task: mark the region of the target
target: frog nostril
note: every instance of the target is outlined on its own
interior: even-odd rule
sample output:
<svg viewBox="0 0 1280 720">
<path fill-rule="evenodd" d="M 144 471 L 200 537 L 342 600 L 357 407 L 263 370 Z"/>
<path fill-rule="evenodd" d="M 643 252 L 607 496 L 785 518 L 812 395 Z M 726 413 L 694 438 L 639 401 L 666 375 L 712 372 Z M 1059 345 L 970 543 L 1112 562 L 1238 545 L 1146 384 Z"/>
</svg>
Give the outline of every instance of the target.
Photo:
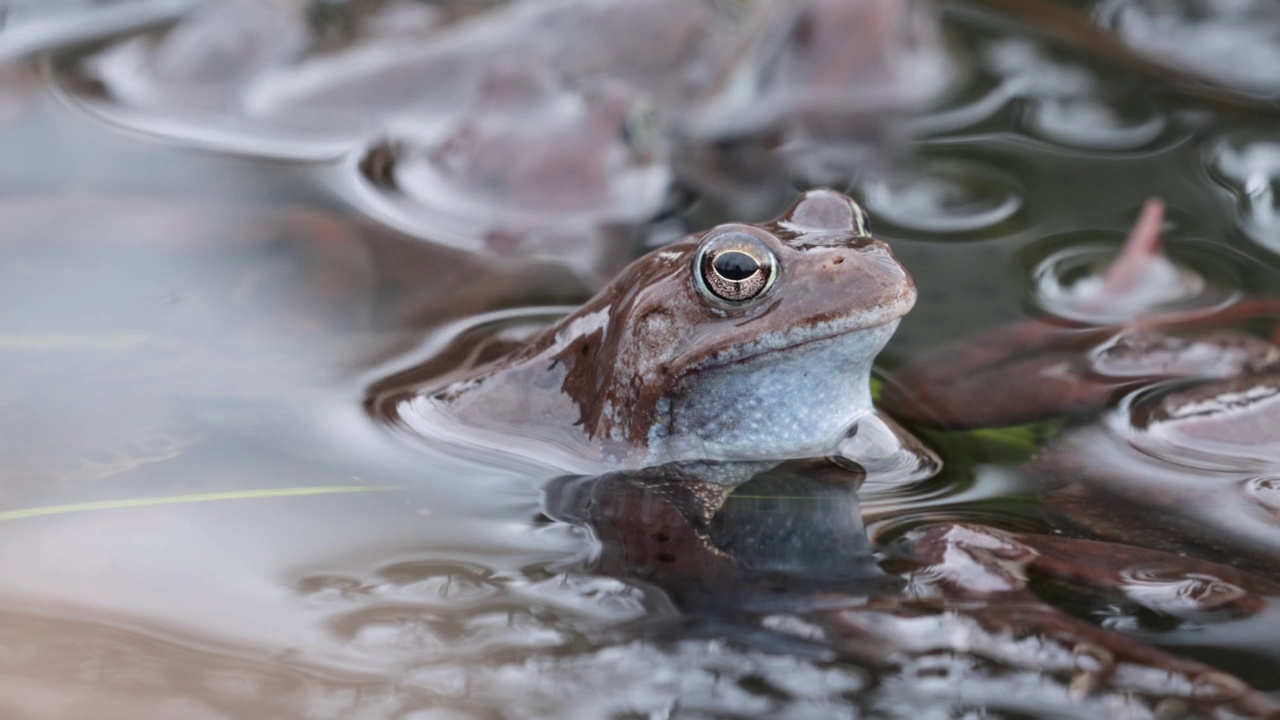
<svg viewBox="0 0 1280 720">
<path fill-rule="evenodd" d="M 833 260 L 833 264 L 835 265 L 839 265 L 843 263 L 844 262 L 844 258 L 842 257 L 838 257 Z"/>
</svg>

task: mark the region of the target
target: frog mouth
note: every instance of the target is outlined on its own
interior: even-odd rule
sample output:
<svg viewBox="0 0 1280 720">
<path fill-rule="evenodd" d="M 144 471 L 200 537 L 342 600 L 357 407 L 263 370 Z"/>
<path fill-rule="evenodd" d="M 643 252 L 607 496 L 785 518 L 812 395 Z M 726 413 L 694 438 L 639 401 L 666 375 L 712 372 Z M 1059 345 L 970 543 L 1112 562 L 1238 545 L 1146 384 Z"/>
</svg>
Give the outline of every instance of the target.
<svg viewBox="0 0 1280 720">
<path fill-rule="evenodd" d="M 747 361 L 774 353 L 788 353 L 804 346 L 847 337 L 851 346 L 863 342 L 863 349 L 850 348 L 851 354 L 865 355 L 867 366 L 890 338 L 902 316 L 914 306 L 914 295 L 909 295 L 880 305 L 870 312 L 862 311 L 825 320 L 816 320 L 786 332 L 757 338 L 749 342 L 718 349 L 691 365 L 692 370 L 706 370 Z"/>
</svg>

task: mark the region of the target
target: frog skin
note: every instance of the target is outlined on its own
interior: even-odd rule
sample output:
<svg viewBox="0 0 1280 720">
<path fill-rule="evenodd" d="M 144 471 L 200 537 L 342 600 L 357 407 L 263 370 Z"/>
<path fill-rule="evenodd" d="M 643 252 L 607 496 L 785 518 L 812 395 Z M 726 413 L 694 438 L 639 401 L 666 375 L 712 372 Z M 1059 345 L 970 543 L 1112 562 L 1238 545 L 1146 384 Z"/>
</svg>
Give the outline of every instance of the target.
<svg viewBox="0 0 1280 720">
<path fill-rule="evenodd" d="M 663 596 L 652 603 L 680 609 L 679 636 L 702 631 L 767 648 L 790 647 L 789 653 L 832 656 L 884 673 L 886 690 L 904 682 L 907 693 L 927 692 L 914 673 L 942 670 L 963 674 L 966 692 L 928 700 L 991 710 L 1028 711 L 1016 698 L 1032 681 L 1043 700 L 1064 714 L 1118 714 L 1121 706 L 1140 718 L 1160 707 L 1184 705 L 1203 717 L 1270 716 L 1280 704 L 1232 675 L 1066 613 L 1036 596 L 1029 583 L 1063 583 L 1102 602 L 1140 608 L 1180 624 L 1228 623 L 1247 618 L 1266 618 L 1280 598 L 1280 585 L 1235 569 L 1147 549 L 952 523 L 922 526 L 880 549 L 867 537 L 849 471 L 824 461 L 792 461 L 757 474 L 708 515 L 696 480 L 681 465 L 554 480 L 544 492 L 544 511 L 553 518 L 587 528 L 599 545 L 585 570 L 636 583 Z M 661 636 L 661 616 L 647 632 Z M 1023 690 L 1007 692 L 1011 681 Z"/>
<path fill-rule="evenodd" d="M 869 386 L 871 363 L 916 299 L 914 282 L 886 245 L 868 235 L 862 211 L 853 201 L 832 189 L 805 192 L 783 216 L 763 224 L 729 223 L 683 239 L 638 259 L 588 302 L 505 359 L 447 387 L 408 395 L 406 417 L 443 417 L 480 435 L 531 439 L 547 446 L 569 448 L 572 454 L 605 467 L 639 467 L 677 461 L 777 460 L 828 455 L 858 421 L 876 422 Z"/>
</svg>

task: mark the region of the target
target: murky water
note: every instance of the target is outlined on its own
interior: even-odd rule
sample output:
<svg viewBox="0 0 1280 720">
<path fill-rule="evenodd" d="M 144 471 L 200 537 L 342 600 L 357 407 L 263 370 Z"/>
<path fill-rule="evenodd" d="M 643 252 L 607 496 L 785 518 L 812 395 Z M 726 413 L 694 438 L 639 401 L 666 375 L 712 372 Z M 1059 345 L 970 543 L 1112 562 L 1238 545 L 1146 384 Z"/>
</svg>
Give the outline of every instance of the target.
<svg viewBox="0 0 1280 720">
<path fill-rule="evenodd" d="M 360 104 L 404 96 L 417 80 L 376 54 L 343 55 L 363 42 L 416 43 L 500 2 L 207 2 L 208 25 L 165 25 L 185 4 L 157 2 L 87 20 L 111 6 L 67 1 L 11 5 L 0 40 L 0 572 L 0 716 L 18 718 L 309 718 L 882 717 L 1145 717 L 1189 708 L 1149 674 L 1164 665 L 1125 645 L 1099 649 L 1096 628 L 1235 675 L 1258 691 L 1247 714 L 1280 688 L 1272 545 L 1276 545 L 1273 410 L 1257 407 L 1259 438 L 1207 470 L 1195 462 L 1231 443 L 1170 423 L 1131 443 L 1133 399 L 1072 431 L 1057 420 L 1004 430 L 915 430 L 943 463 L 933 477 L 867 483 L 857 495 L 824 480 L 836 466 L 789 463 L 742 487 L 708 527 L 689 525 L 683 498 L 626 476 L 572 477 L 535 457 L 458 449 L 384 422 L 379 394 L 453 373 L 515 344 L 599 287 L 623 262 L 655 245 L 736 214 L 767 217 L 791 200 L 777 169 L 743 190 L 741 172 L 705 191 L 669 188 L 673 174 L 712 178 L 735 165 L 671 168 L 644 113 L 610 114 L 602 96 L 522 68 L 450 81 L 490 88 L 395 129 Z M 848 184 L 919 285 L 920 300 L 876 364 L 883 378 L 933 344 L 1039 313 L 1097 321 L 1078 284 L 1111 259 L 1148 196 L 1166 200 L 1170 278 L 1150 302 L 1203 311 L 1280 288 L 1279 138 L 1270 106 L 1218 111 L 1149 77 L 1048 42 L 967 3 L 943 4 L 947 72 L 909 117 L 910 147 L 871 163 L 862 132 L 840 148 L 874 168 Z M 1008 605 L 970 611 L 933 604 L 953 579 L 915 534 L 949 521 L 1013 532 L 1089 534 L 1106 539 L 1112 517 L 1070 525 L 1078 495 L 1043 491 L 1061 465 L 1026 466 L 1040 444 L 1068 432 L 1061 456 L 1113 470 L 1156 457 L 1209 522 L 1232 524 L 1256 552 L 1240 562 L 1264 579 L 1215 577 L 1209 570 L 1141 566 L 1108 587 L 1084 571 L 1023 578 Z M 1248 96 L 1272 97 L 1278 20 L 1263 2 L 1072 2 L 1140 48 Z M 531 106 L 567 150 L 532 159 L 494 201 L 485 163 L 506 169 Z M 461 144 L 499 138 L 460 197 L 445 194 L 435 152 L 450 135 Z M 1189 665 L 1169 670 L 1207 698 L 1231 681 Z M 1097 499 L 1122 518 L 1160 485 Z M 551 228 L 522 206 L 555 205 L 569 221 Z M 1193 544 L 1208 560 L 1232 561 L 1230 544 Z M 312 94 L 334 67 L 349 71 L 331 95 Z M 257 12 L 259 41 L 225 20 Z M 439 51 L 446 76 L 465 54 L 453 44 Z M 586 211 L 564 187 L 602 190 Z M 1013 582 L 986 565 L 971 584 Z M 797 154 L 797 177 L 829 172 Z M 673 59 L 629 64 L 638 79 Z M 1090 646 L 1104 655 L 1105 672 L 1088 670 Z M 1037 652 L 1019 643 L 1040 631 L 1049 637 Z M 1033 545 L 1047 564 L 1058 546 Z"/>
</svg>

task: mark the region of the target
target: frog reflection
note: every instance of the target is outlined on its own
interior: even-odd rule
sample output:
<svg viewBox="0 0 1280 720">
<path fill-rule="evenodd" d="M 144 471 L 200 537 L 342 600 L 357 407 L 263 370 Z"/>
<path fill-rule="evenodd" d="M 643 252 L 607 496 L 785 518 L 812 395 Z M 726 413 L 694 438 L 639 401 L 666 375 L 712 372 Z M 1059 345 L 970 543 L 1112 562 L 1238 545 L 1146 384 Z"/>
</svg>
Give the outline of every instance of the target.
<svg viewBox="0 0 1280 720">
<path fill-rule="evenodd" d="M 824 461 L 794 461 L 757 474 L 755 465 L 728 473 L 752 478 L 732 493 L 728 486 L 700 481 L 706 470 L 676 464 L 596 477 L 569 476 L 554 481 L 545 489 L 546 510 L 552 517 L 588 527 L 602 546 L 593 563 L 593 571 L 653 582 L 692 612 L 766 612 L 823 592 L 842 592 L 853 595 L 896 591 L 903 583 L 878 569 L 863 526 L 855 490 L 863 475 Z"/>
<path fill-rule="evenodd" d="M 656 607 L 675 605 L 680 614 L 674 627 L 660 615 L 646 628 L 650 637 L 708 635 L 776 651 L 836 658 L 898 678 L 883 681 L 888 689 L 904 682 L 908 696 L 929 691 L 929 673 L 968 672 L 968 681 L 931 700 L 998 710 L 1029 710 L 1009 689 L 1034 687 L 1040 701 L 1062 712 L 1112 714 L 1122 707 L 1138 716 L 1177 704 L 1211 716 L 1275 712 L 1280 705 L 1232 676 L 1066 614 L 1032 593 L 1030 582 L 1070 584 L 1079 592 L 1166 617 L 1177 623 L 1227 622 L 1276 614 L 1280 586 L 1229 568 L 1136 548 L 1010 532 L 957 523 L 922 527 L 889 546 L 887 557 L 866 538 L 855 490 L 862 475 L 823 461 L 793 461 L 759 473 L 735 490 L 699 482 L 697 473 L 679 464 L 595 477 L 565 477 L 548 485 L 543 507 L 551 517 L 587 528 L 600 546 L 587 563 L 587 571 L 645 585 Z"/>
</svg>

